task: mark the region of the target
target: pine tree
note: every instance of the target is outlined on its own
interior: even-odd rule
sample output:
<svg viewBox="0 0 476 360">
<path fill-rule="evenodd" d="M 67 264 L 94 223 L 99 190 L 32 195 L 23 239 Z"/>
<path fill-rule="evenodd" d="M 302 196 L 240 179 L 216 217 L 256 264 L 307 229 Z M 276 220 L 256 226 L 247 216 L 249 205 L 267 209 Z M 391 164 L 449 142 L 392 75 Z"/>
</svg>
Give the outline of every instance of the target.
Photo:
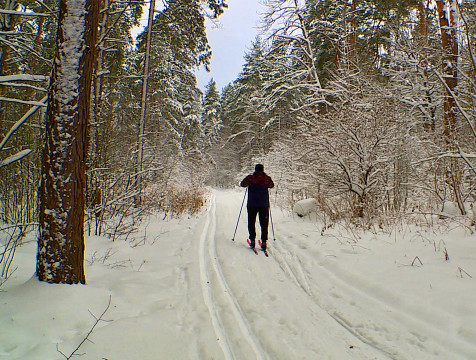
<svg viewBox="0 0 476 360">
<path fill-rule="evenodd" d="M 232 101 L 224 110 L 227 123 L 231 128 L 233 133 L 233 141 L 237 141 L 241 144 L 241 148 L 240 152 L 251 161 L 251 157 L 269 150 L 270 143 L 266 137 L 265 125 L 267 124 L 268 119 L 266 114 L 260 113 L 260 96 L 263 87 L 263 83 L 269 75 L 263 71 L 262 65 L 264 61 L 264 51 L 262 42 L 257 38 L 249 50 L 245 55 L 245 62 L 242 70 L 232 85 L 228 90 L 228 96 L 233 96 L 227 101 Z"/>
<path fill-rule="evenodd" d="M 217 90 L 216 83 L 212 78 L 205 87 L 205 91 L 202 103 L 202 108 L 201 127 L 207 142 L 208 143 L 212 144 L 215 140 L 220 127 L 220 113 L 221 109 L 220 100 L 220 95 Z"/>
</svg>

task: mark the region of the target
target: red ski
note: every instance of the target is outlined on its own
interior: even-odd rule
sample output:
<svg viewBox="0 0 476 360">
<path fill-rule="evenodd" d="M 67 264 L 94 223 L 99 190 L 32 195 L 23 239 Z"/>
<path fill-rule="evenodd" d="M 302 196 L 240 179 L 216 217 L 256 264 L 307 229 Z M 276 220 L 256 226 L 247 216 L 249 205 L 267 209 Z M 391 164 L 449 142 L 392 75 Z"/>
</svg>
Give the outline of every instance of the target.
<svg viewBox="0 0 476 360">
<path fill-rule="evenodd" d="M 256 248 L 252 248 L 251 246 L 251 242 L 248 238 L 247 241 L 247 242 L 250 247 L 250 249 L 252 249 L 255 254 L 258 255 L 258 252 Z"/>
<path fill-rule="evenodd" d="M 267 258 L 269 255 L 267 250 L 263 249 L 262 250 L 264 253 Z M 262 243 L 261 240 L 258 240 L 258 242 L 260 246 L 261 247 L 262 247 Z"/>
</svg>

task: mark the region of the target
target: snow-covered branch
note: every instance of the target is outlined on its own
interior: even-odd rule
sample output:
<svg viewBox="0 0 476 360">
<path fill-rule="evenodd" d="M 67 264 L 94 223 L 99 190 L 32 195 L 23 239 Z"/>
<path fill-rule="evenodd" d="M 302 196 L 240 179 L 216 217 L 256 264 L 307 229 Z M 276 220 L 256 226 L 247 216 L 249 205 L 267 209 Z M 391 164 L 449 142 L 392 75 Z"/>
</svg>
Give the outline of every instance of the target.
<svg viewBox="0 0 476 360">
<path fill-rule="evenodd" d="M 9 139 L 18 128 L 24 123 L 41 107 L 46 106 L 47 98 L 47 95 L 38 102 L 38 105 L 33 106 L 26 114 L 13 125 L 9 132 L 5 135 L 4 139 L 0 143 L 0 151 L 1 151 Z"/>
<path fill-rule="evenodd" d="M 21 151 L 16 154 L 9 157 L 3 160 L 0 160 L 0 168 L 4 166 L 6 166 L 12 163 L 21 159 L 31 153 L 32 151 L 31 149 L 27 149 Z"/>
<path fill-rule="evenodd" d="M 45 107 L 47 106 L 46 103 L 35 101 L 24 100 L 16 99 L 12 98 L 0 97 L 0 101 L 2 101 L 16 103 L 27 105 L 29 105 L 39 107 Z"/>
<path fill-rule="evenodd" d="M 54 16 L 54 14 L 52 13 L 38 13 L 30 11 L 26 12 L 20 11 L 10 10 L 0 9 L 0 14 L 12 15 L 27 16 L 49 17 Z"/>
<path fill-rule="evenodd" d="M 14 74 L 16 75 L 12 75 L 0 76 L 0 83 L 18 81 L 41 81 L 39 82 L 45 81 L 49 81 L 49 76 L 38 75 L 22 74 Z"/>
</svg>

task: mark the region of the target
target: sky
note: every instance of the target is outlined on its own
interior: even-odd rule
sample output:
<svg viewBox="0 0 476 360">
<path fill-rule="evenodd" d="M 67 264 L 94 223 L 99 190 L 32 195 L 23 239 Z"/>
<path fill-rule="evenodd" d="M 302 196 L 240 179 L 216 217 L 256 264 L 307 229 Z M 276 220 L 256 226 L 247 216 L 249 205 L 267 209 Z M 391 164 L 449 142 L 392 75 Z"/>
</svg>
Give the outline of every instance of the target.
<svg viewBox="0 0 476 360">
<path fill-rule="evenodd" d="M 197 74 L 197 80 L 199 86 L 202 90 L 212 77 L 217 84 L 219 90 L 235 79 L 242 69 L 244 61 L 244 56 L 251 46 L 251 44 L 258 34 L 259 18 L 259 14 L 264 12 L 265 8 L 259 0 L 227 0 L 228 7 L 218 20 L 218 27 L 207 20 L 207 32 L 208 38 L 213 54 L 211 61 L 211 71 L 209 74 L 202 68 Z"/>
<path fill-rule="evenodd" d="M 207 20 L 206 24 L 207 28 L 207 36 L 213 53 L 211 61 L 210 72 L 206 71 L 203 66 L 196 73 L 198 85 L 200 89 L 204 90 L 206 84 L 213 78 L 217 84 L 217 89 L 220 90 L 235 79 L 242 69 L 244 62 L 243 58 L 245 54 L 258 34 L 258 30 L 260 14 L 265 11 L 265 6 L 261 4 L 261 0 L 226 0 L 228 7 L 222 15 L 214 22 Z M 132 32 L 135 37 L 147 24 L 148 8 L 144 8 L 144 14 L 141 20 L 141 27 L 135 28 Z M 163 5 L 159 1 L 156 5 L 156 9 Z"/>
</svg>

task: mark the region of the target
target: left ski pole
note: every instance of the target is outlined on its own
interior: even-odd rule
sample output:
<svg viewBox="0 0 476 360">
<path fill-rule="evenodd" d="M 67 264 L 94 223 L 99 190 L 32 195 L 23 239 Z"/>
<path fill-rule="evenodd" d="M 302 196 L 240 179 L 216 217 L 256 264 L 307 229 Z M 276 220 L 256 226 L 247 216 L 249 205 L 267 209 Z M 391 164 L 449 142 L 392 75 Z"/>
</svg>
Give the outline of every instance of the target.
<svg viewBox="0 0 476 360">
<path fill-rule="evenodd" d="M 236 225 L 234 233 L 232 240 L 233 242 L 235 239 L 235 237 L 241 214 L 243 206 L 246 196 L 248 188 L 246 188 L 242 203 L 240 209 L 237 222 Z"/>
</svg>

